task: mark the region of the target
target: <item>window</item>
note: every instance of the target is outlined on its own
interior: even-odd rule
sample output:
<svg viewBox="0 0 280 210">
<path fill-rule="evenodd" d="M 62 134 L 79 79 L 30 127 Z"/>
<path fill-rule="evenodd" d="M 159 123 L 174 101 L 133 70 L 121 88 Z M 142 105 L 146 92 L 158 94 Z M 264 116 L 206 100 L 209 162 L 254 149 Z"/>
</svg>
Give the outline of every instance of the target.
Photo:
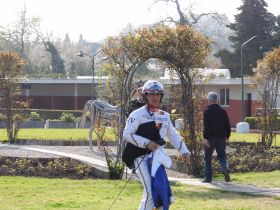
<svg viewBox="0 0 280 210">
<path fill-rule="evenodd" d="M 225 89 L 220 89 L 220 105 L 225 106 L 229 106 L 229 89 L 227 88 L 223 88 Z"/>
</svg>

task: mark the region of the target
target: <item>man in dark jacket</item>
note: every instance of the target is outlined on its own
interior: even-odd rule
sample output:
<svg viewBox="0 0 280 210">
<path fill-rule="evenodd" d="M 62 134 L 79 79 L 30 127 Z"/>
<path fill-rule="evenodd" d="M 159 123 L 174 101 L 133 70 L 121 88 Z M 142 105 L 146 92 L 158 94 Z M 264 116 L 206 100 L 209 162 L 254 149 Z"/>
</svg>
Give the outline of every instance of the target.
<svg viewBox="0 0 280 210">
<path fill-rule="evenodd" d="M 145 105 L 146 105 L 146 104 L 143 98 L 142 87 L 139 87 L 137 90 L 137 98 L 134 99 L 130 101 L 130 107 L 129 111 L 128 115 L 129 114 L 133 111 Z"/>
<path fill-rule="evenodd" d="M 204 112 L 203 121 L 204 125 L 203 136 L 204 138 L 203 143 L 205 147 L 205 154 L 204 158 L 205 164 L 205 177 L 201 182 L 212 183 L 212 166 L 211 162 L 212 156 L 214 149 L 216 149 L 217 154 L 221 167 L 226 182 L 230 182 L 230 179 L 228 166 L 225 149 L 226 148 L 226 144 L 229 138 L 231 133 L 231 129 L 229 119 L 226 111 L 218 105 L 218 97 L 217 93 L 213 92 L 209 92 L 207 97 L 208 101 L 208 105 Z"/>
</svg>

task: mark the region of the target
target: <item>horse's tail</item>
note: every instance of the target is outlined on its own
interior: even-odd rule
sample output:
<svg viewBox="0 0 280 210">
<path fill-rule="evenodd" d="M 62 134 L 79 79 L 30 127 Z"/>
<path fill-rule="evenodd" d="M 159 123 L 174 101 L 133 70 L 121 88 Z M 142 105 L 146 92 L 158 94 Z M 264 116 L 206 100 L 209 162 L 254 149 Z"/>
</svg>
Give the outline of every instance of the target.
<svg viewBox="0 0 280 210">
<path fill-rule="evenodd" d="M 87 111 L 88 113 L 92 100 L 90 100 L 85 103 L 81 119 L 79 125 L 80 129 L 81 128 L 85 127 L 86 119 Z"/>
</svg>

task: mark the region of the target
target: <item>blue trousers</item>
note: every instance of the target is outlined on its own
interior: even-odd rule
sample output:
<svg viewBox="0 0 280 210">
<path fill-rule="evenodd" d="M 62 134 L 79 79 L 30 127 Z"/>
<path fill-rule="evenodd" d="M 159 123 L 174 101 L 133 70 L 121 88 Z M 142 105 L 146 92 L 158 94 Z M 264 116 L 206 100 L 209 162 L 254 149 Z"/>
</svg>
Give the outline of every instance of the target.
<svg viewBox="0 0 280 210">
<path fill-rule="evenodd" d="M 228 169 L 228 166 L 226 154 L 225 150 L 226 146 L 226 139 L 224 138 L 211 138 L 207 140 L 209 141 L 210 147 L 206 147 L 206 145 L 204 149 L 205 154 L 204 158 L 205 164 L 204 171 L 205 175 L 205 179 L 210 180 L 212 180 L 212 155 L 215 148 L 216 150 L 218 159 L 221 166 L 221 169 L 224 174 Z"/>
</svg>

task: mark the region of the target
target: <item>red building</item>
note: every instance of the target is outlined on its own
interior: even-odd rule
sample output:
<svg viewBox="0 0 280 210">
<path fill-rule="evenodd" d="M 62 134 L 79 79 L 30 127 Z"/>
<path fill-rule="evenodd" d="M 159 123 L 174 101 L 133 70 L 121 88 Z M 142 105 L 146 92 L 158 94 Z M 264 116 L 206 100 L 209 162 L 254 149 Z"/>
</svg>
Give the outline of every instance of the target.
<svg viewBox="0 0 280 210">
<path fill-rule="evenodd" d="M 22 84 L 22 94 L 23 96 L 31 99 L 31 104 L 30 108 L 43 109 L 82 110 L 86 101 L 92 98 L 92 88 L 94 91 L 94 95 L 104 96 L 105 92 L 105 85 L 107 81 L 108 77 L 95 77 L 95 82 L 94 89 L 92 86 L 92 77 L 82 77 L 75 79 L 23 79 L 19 82 Z M 230 78 L 229 70 L 223 69 L 215 69 L 213 70 L 204 70 L 208 75 L 213 73 L 211 81 L 210 79 L 205 88 L 207 92 L 213 91 L 218 93 L 220 97 L 220 105 L 228 112 L 232 126 L 241 121 L 241 78 Z M 256 91 L 251 85 L 249 78 L 245 78 L 244 81 L 245 116 L 251 116 L 255 114 L 256 110 L 256 105 L 259 99 L 259 97 Z M 158 79 L 164 84 L 179 83 L 179 79 L 171 81 L 167 75 Z M 165 96 L 168 97 L 168 92 Z"/>
</svg>

